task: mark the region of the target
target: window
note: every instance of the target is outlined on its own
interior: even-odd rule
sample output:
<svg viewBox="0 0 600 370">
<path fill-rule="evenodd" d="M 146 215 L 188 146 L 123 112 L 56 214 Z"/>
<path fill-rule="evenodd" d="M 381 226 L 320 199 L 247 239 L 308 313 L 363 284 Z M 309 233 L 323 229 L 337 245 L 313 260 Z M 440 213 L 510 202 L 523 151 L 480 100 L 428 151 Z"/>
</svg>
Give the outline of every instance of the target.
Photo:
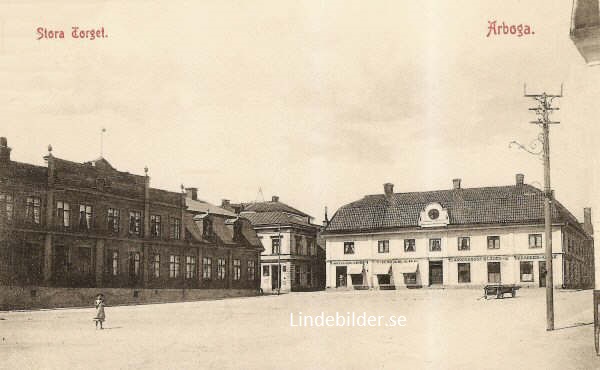
<svg viewBox="0 0 600 370">
<path fill-rule="evenodd" d="M 487 263 L 488 275 L 488 282 L 491 283 L 500 283 L 501 281 L 501 273 L 500 262 L 489 262 Z"/>
<path fill-rule="evenodd" d="M 280 246 L 281 242 L 279 237 L 274 237 L 271 239 L 272 245 L 272 254 L 279 254 L 280 252 Z"/>
<path fill-rule="evenodd" d="M 316 256 L 317 254 L 316 249 L 316 245 L 315 240 L 311 239 L 307 239 L 307 240 L 309 247 L 309 254 L 312 256 Z"/>
<path fill-rule="evenodd" d="M 130 211 L 129 214 L 129 233 L 132 234 L 137 235 L 141 235 L 141 212 L 139 211 Z"/>
<path fill-rule="evenodd" d="M 180 274 L 180 256 L 176 255 L 170 255 L 169 262 L 169 277 L 172 278 L 178 278 Z"/>
<path fill-rule="evenodd" d="M 470 249 L 470 237 L 458 237 L 458 250 L 463 251 L 471 250 Z"/>
<path fill-rule="evenodd" d="M 196 257 L 194 256 L 186 256 L 186 273 L 185 275 L 186 279 L 191 279 L 195 278 L 196 274 Z"/>
<path fill-rule="evenodd" d="M 263 265 L 262 268 L 262 272 L 263 270 L 262 275 L 265 276 L 269 276 L 270 274 L 270 270 L 268 265 Z"/>
<path fill-rule="evenodd" d="M 109 208 L 107 213 L 107 217 L 108 231 L 114 233 L 119 233 L 120 229 L 120 213 L 119 209 Z"/>
<path fill-rule="evenodd" d="M 458 263 L 458 282 L 461 283 L 469 283 L 471 282 L 470 273 L 470 263 Z"/>
<path fill-rule="evenodd" d="M 223 258 L 219 258 L 217 262 L 217 280 L 225 280 L 226 274 L 226 260 Z"/>
<path fill-rule="evenodd" d="M 12 195 L 8 194 L 0 193 L 0 215 L 3 215 L 8 222 L 12 221 L 13 217 L 14 210 L 13 209 L 13 199 Z"/>
<path fill-rule="evenodd" d="M 212 222 L 207 215 L 203 219 L 203 237 L 206 239 L 211 239 L 213 236 L 213 231 Z"/>
<path fill-rule="evenodd" d="M 389 240 L 381 240 L 379 241 L 378 242 L 378 253 L 389 253 Z"/>
<path fill-rule="evenodd" d="M 211 280 L 212 278 L 212 258 L 208 257 L 204 257 L 203 260 L 203 279 L 206 280 Z"/>
<path fill-rule="evenodd" d="M 80 206 L 79 213 L 80 217 L 79 218 L 79 223 L 80 229 L 89 230 L 91 229 L 92 225 L 92 214 L 93 208 L 91 205 L 81 204 Z"/>
<path fill-rule="evenodd" d="M 441 251 L 441 239 L 437 238 L 439 239 L 430 239 L 429 242 L 429 248 L 431 252 Z"/>
<path fill-rule="evenodd" d="M 405 285 L 415 285 L 417 282 L 416 273 L 404 273 L 404 281 Z"/>
<path fill-rule="evenodd" d="M 41 206 L 41 201 L 39 197 L 27 197 L 26 200 L 25 221 L 36 224 L 40 224 Z"/>
<path fill-rule="evenodd" d="M 171 218 L 170 221 L 170 235 L 171 239 L 179 240 L 181 237 L 181 220 L 178 218 Z"/>
<path fill-rule="evenodd" d="M 140 273 L 140 253 L 138 252 L 130 252 L 129 257 L 129 273 L 130 277 L 135 279 L 135 278 L 139 277 Z"/>
<path fill-rule="evenodd" d="M 540 234 L 529 234 L 529 248 L 541 248 L 542 246 L 542 235 Z"/>
<path fill-rule="evenodd" d="M 255 261 L 251 260 L 247 261 L 247 280 L 252 281 L 250 280 L 255 280 L 256 269 L 256 265 Z"/>
<path fill-rule="evenodd" d="M 155 254 L 153 255 L 152 264 L 152 276 L 155 278 L 159 278 L 160 276 L 160 254 Z"/>
<path fill-rule="evenodd" d="M 487 239 L 488 249 L 499 249 L 500 247 L 500 237 L 498 236 L 488 236 Z"/>
<path fill-rule="evenodd" d="M 159 215 L 151 215 L 150 218 L 150 228 L 151 236 L 155 238 L 160 238 L 161 234 L 161 216 Z"/>
<path fill-rule="evenodd" d="M 404 251 L 407 252 L 415 252 L 416 249 L 415 244 L 415 239 L 405 239 L 404 242 Z"/>
<path fill-rule="evenodd" d="M 299 255 L 305 255 L 304 244 L 303 246 L 302 240 L 302 236 L 298 235 L 295 236 L 296 253 Z"/>
<path fill-rule="evenodd" d="M 67 203 L 62 201 L 58 201 L 57 204 L 57 217 L 58 225 L 61 227 L 68 228 L 70 225 L 70 216 L 71 212 L 69 203 Z"/>
<path fill-rule="evenodd" d="M 241 260 L 238 259 L 234 259 L 233 262 L 233 280 L 239 281 L 241 278 Z"/>
<path fill-rule="evenodd" d="M 296 265 L 295 268 L 295 283 L 298 285 L 302 284 L 301 283 L 301 270 L 299 265 Z"/>
<path fill-rule="evenodd" d="M 243 233 L 242 231 L 243 225 L 241 220 L 238 219 L 234 221 L 233 228 L 234 229 L 233 236 L 234 241 L 243 241 Z"/>
<path fill-rule="evenodd" d="M 119 272 L 119 252 L 117 251 L 113 251 L 111 257 L 111 273 L 113 276 L 117 276 Z"/>
<path fill-rule="evenodd" d="M 344 242 L 344 254 L 353 254 L 355 253 L 354 242 Z"/>
<path fill-rule="evenodd" d="M 521 261 L 520 264 L 520 281 L 523 282 L 533 282 L 533 262 L 529 261 Z"/>
</svg>

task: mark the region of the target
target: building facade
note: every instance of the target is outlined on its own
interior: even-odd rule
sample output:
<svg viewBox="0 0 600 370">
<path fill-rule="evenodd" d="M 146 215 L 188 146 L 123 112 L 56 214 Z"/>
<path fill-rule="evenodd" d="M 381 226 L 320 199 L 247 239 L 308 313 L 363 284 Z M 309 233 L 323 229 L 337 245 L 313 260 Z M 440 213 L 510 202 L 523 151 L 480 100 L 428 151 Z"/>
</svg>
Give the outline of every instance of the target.
<svg viewBox="0 0 600 370">
<path fill-rule="evenodd" d="M 384 184 L 384 194 L 370 195 L 342 207 L 334 215 L 323 233 L 326 242 L 327 264 L 327 288 L 379 289 L 391 289 L 433 286 L 464 287 L 477 287 L 497 283 L 536 287 L 545 285 L 546 264 L 544 252 L 545 245 L 543 204 L 544 198 L 542 191 L 524 183 L 524 175 L 518 174 L 515 185 L 479 188 L 461 188 L 459 179 L 454 179 L 453 190 L 407 193 L 394 193 L 392 184 Z M 593 286 L 594 274 L 591 211 L 588 207 L 584 212 L 584 223 L 580 224 L 572 214 L 555 200 L 552 206 L 552 237 L 554 286 L 564 288 L 589 288 Z"/>
<path fill-rule="evenodd" d="M 210 223 L 214 231 L 202 230 L 206 223 L 194 219 L 195 214 L 187 210 L 185 194 L 152 188 L 148 174 L 141 176 L 115 170 L 104 157 L 90 162 L 78 163 L 56 158 L 50 146 L 46 158 L 47 166 L 38 166 L 12 161 L 6 138 L 0 138 L 0 286 L 39 286 L 89 288 L 184 289 L 240 289 L 256 291 L 260 285 L 259 264 L 262 247 L 249 222 L 236 219 L 228 222 L 216 220 Z"/>
<path fill-rule="evenodd" d="M 264 293 L 276 292 L 303 291 L 324 289 L 325 283 L 325 252 L 317 242 L 320 226 L 311 223 L 312 217 L 280 201 L 278 196 L 273 196 L 271 201 L 242 204 L 230 204 L 226 199 L 221 206 L 236 211 L 251 222 L 262 243 L 264 250 L 261 256 L 261 287 Z"/>
</svg>

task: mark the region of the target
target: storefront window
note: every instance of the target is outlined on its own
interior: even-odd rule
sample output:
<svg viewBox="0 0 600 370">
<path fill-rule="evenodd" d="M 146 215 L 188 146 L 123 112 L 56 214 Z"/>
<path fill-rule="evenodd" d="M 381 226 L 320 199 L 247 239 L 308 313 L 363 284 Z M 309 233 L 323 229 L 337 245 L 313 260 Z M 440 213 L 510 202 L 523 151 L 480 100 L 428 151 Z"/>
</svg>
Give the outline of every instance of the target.
<svg viewBox="0 0 600 370">
<path fill-rule="evenodd" d="M 529 261 L 521 261 L 520 264 L 520 281 L 523 282 L 533 282 L 533 262 Z"/>
<path fill-rule="evenodd" d="M 500 262 L 489 262 L 487 263 L 488 273 L 488 282 L 491 283 L 500 283 L 501 281 L 501 273 Z"/>
<path fill-rule="evenodd" d="M 458 282 L 461 283 L 469 283 L 471 282 L 470 275 L 470 263 L 458 263 Z"/>
</svg>

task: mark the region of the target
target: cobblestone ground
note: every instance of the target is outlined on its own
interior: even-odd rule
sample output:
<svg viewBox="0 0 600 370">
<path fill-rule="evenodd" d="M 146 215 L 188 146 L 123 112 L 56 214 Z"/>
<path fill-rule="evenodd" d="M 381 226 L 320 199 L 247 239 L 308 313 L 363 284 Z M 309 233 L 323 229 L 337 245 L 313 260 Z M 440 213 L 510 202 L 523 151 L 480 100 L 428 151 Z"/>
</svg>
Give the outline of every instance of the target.
<svg viewBox="0 0 600 370">
<path fill-rule="evenodd" d="M 556 291 L 556 331 L 545 332 L 545 295 L 542 289 L 520 289 L 517 299 L 482 300 L 480 290 L 422 290 L 404 291 L 359 291 L 302 293 L 211 301 L 137 306 L 107 307 L 106 330 L 95 330 L 92 320 L 94 309 L 71 309 L 25 312 L 0 312 L 0 368 L 14 369 L 73 368 L 99 369 L 138 368 L 185 369 L 210 368 L 311 369 L 315 368 L 464 369 L 532 369 L 599 369 L 600 363 L 593 349 L 592 291 Z M 351 314 L 380 316 L 406 316 L 406 326 L 383 327 L 290 327 L 290 313 L 296 321 L 300 315 L 317 315 Z"/>
</svg>

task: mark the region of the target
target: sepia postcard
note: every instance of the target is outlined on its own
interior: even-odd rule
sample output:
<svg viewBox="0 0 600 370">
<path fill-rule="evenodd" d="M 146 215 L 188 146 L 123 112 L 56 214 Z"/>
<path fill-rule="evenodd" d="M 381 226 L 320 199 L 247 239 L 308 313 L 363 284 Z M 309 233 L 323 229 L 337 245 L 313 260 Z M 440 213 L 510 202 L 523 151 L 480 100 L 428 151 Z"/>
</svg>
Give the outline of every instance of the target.
<svg viewBox="0 0 600 370">
<path fill-rule="evenodd" d="M 600 222 L 600 0 L 318 1 L 0 0 L 0 369 L 600 369 L 600 252 L 594 248 Z"/>
</svg>

